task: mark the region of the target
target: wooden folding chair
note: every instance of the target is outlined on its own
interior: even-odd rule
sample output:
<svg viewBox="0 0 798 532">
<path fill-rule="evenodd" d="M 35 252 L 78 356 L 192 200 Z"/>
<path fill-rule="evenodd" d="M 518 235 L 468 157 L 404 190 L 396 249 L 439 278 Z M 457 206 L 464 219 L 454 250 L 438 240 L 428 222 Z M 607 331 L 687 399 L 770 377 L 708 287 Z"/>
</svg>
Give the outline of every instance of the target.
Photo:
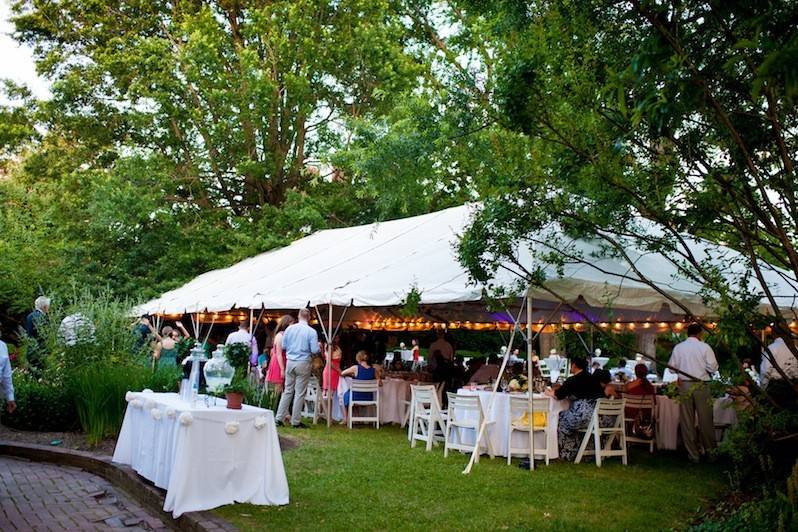
<svg viewBox="0 0 798 532">
<path fill-rule="evenodd" d="M 507 456 L 507 464 L 511 465 L 511 456 L 521 454 L 528 456 L 530 463 L 530 469 L 534 469 L 534 457 L 544 457 L 546 465 L 549 465 L 548 446 L 549 431 L 548 426 L 548 419 L 550 404 L 550 398 L 533 398 L 531 407 L 528 398 L 520 396 L 510 396 L 510 421 L 508 425 L 507 438 L 508 445 Z M 528 433 L 529 442 L 527 447 L 516 448 L 512 447 L 512 434 L 517 431 Z M 541 448 L 537 448 L 534 444 L 534 433 L 544 433 L 546 444 Z M 535 423 L 535 414 L 544 413 L 545 417 L 542 425 Z M 526 422 L 522 421 L 525 416 Z"/>
<path fill-rule="evenodd" d="M 352 429 L 353 422 L 375 423 L 377 429 L 379 429 L 379 416 L 380 412 L 379 403 L 379 380 L 359 380 L 353 379 L 350 386 L 350 399 L 348 409 L 348 428 Z M 365 416 L 353 417 L 354 406 L 366 407 L 371 406 L 376 406 L 376 411 L 374 416 Z M 367 392 L 372 394 L 372 399 L 368 400 L 354 400 L 355 392 Z"/>
<path fill-rule="evenodd" d="M 444 458 L 448 457 L 448 450 L 451 449 L 470 452 L 481 445 L 482 441 L 477 441 L 479 430 L 485 416 L 478 396 L 463 396 L 448 392 L 448 414 L 444 436 Z M 463 443 L 459 431 L 464 429 L 474 430 L 474 444 Z M 495 453 L 487 430 L 483 435 L 489 456 L 494 459 Z M 452 434 L 453 430 L 457 430 L 457 442 L 453 441 Z M 476 462 L 479 462 L 479 451 L 476 456 Z M 494 422 L 489 421 L 486 425 L 491 426 Z"/>
<path fill-rule="evenodd" d="M 596 466 L 601 467 L 602 457 L 621 456 L 623 465 L 627 465 L 627 458 L 626 435 L 624 425 L 624 415 L 625 399 L 599 399 L 595 408 L 576 457 L 575 463 L 580 463 L 584 455 L 595 454 Z M 601 419 L 606 416 L 615 417 L 611 426 L 601 428 Z M 619 438 L 620 450 L 611 449 L 615 437 Z M 592 437 L 594 441 L 594 450 L 588 450 L 587 446 Z M 608 437 L 606 443 L 603 448 L 601 442 L 602 436 Z"/>
<path fill-rule="evenodd" d="M 632 434 L 632 428 L 638 414 L 636 413 L 634 417 L 630 417 L 625 414 L 626 439 L 627 443 L 640 443 L 649 445 L 649 452 L 653 454 L 656 443 L 656 418 L 655 397 L 652 395 L 630 395 L 628 394 L 624 396 L 626 409 L 637 409 L 637 412 L 644 411 L 648 411 L 651 420 L 651 424 L 653 431 L 651 438 L 641 438 Z"/>
<path fill-rule="evenodd" d="M 416 441 L 426 441 L 426 451 L 430 451 L 436 441 L 444 441 L 447 415 L 441 411 L 435 387 L 430 385 L 411 386 L 413 401 L 413 410 L 411 428 L 411 447 L 416 447 Z"/>
</svg>

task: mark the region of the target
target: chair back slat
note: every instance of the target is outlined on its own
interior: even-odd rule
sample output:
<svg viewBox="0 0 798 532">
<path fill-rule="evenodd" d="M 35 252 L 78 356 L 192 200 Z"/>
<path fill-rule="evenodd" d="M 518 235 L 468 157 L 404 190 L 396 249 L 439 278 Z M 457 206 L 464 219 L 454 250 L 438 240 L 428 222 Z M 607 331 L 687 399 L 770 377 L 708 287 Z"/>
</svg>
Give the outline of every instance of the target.
<svg viewBox="0 0 798 532">
<path fill-rule="evenodd" d="M 465 411 L 470 411 L 477 412 L 481 410 L 480 400 L 478 396 L 459 395 L 448 391 L 447 394 L 450 409 L 455 408 Z"/>
<path fill-rule="evenodd" d="M 354 392 L 377 392 L 379 387 L 379 383 L 376 379 L 374 380 L 353 380 L 349 388 Z"/>
<path fill-rule="evenodd" d="M 625 399 L 599 399 L 596 408 L 596 413 L 599 415 L 615 416 L 623 414 L 625 405 Z"/>
<path fill-rule="evenodd" d="M 632 408 L 646 410 L 653 410 L 655 405 L 655 401 L 653 395 L 632 395 L 628 394 L 624 396 L 625 404 L 626 408 Z"/>
</svg>

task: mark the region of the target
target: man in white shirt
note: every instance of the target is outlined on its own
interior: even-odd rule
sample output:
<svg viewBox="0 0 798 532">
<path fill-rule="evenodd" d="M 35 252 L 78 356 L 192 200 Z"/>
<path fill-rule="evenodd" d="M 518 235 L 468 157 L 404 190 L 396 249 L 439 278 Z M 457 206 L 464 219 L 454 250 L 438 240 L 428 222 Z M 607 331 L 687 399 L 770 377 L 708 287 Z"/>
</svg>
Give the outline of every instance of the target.
<svg viewBox="0 0 798 532">
<path fill-rule="evenodd" d="M 7 412 L 12 413 L 15 411 L 16 407 L 12 377 L 12 370 L 7 345 L 0 339 L 0 391 L 3 397 L 6 401 Z"/>
<path fill-rule="evenodd" d="M 226 340 L 225 345 L 229 345 L 237 343 L 251 345 L 252 336 L 249 332 L 249 325 L 247 321 L 243 320 L 239 322 L 239 326 L 238 330 L 233 332 L 229 334 Z"/>
<path fill-rule="evenodd" d="M 704 383 L 711 380 L 712 376 L 718 369 L 718 364 L 714 353 L 710 346 L 701 340 L 702 327 L 694 322 L 687 327 L 688 339 L 674 346 L 668 366 L 677 371 L 680 396 L 680 430 L 685 447 L 692 462 L 698 462 L 700 458 L 698 443 L 699 434 L 705 454 L 716 448 L 714 427 L 712 398 L 709 389 Z M 698 417 L 698 434 L 696 433 L 695 422 Z"/>
</svg>

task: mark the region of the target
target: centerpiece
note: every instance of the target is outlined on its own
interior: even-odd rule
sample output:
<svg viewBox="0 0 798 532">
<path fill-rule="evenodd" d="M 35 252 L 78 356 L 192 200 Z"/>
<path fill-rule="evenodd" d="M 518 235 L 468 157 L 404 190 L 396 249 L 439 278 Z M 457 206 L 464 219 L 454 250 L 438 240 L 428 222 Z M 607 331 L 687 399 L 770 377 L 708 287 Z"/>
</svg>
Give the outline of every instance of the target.
<svg viewBox="0 0 798 532">
<path fill-rule="evenodd" d="M 244 394 L 247 388 L 246 372 L 251 352 L 249 344 L 237 343 L 224 346 L 224 353 L 225 357 L 234 370 L 234 374 L 230 383 L 225 386 L 224 390 L 227 401 L 227 408 L 232 409 L 241 409 L 243 404 Z"/>
</svg>

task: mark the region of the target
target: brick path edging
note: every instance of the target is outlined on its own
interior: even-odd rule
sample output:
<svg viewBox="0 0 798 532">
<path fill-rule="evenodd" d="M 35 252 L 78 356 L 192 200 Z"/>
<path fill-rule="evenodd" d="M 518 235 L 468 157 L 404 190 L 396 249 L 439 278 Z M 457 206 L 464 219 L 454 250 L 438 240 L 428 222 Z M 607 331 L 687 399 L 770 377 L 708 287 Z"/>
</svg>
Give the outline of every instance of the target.
<svg viewBox="0 0 798 532">
<path fill-rule="evenodd" d="M 164 497 L 159 489 L 143 481 L 136 472 L 127 466 L 112 463 L 110 456 L 96 456 L 86 452 L 38 445 L 4 441 L 0 440 L 0 455 L 22 458 L 37 462 L 45 462 L 81 468 L 106 480 L 123 491 L 137 502 L 156 515 L 168 526 L 182 532 L 214 532 L 236 530 L 231 524 L 211 512 L 188 512 L 175 520 L 170 513 L 163 510 Z"/>
</svg>

